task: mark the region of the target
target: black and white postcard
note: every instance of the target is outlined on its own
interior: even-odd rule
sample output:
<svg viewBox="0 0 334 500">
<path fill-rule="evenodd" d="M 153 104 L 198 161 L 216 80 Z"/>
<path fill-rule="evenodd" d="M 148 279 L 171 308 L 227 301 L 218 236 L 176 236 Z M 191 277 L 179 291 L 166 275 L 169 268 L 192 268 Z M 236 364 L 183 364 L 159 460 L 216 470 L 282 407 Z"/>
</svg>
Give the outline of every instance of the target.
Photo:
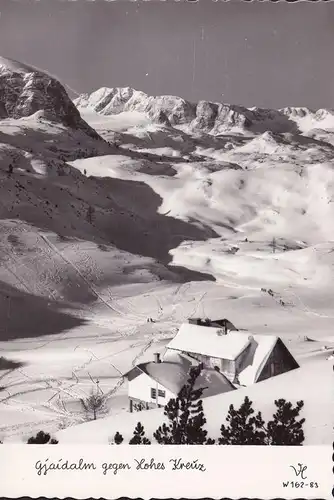
<svg viewBox="0 0 334 500">
<path fill-rule="evenodd" d="M 0 0 L 0 460 L 3 473 L 0 489 L 1 496 L 97 498 L 222 498 L 332 498 L 334 311 L 334 3 L 213 1 Z"/>
</svg>

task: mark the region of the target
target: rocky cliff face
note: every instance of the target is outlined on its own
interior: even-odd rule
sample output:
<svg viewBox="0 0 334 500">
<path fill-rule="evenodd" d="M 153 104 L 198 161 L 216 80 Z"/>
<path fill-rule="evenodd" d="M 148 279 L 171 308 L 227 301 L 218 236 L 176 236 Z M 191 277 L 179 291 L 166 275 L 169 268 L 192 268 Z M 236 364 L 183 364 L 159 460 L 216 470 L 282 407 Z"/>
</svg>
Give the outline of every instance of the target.
<svg viewBox="0 0 334 500">
<path fill-rule="evenodd" d="M 32 115 L 38 111 L 42 111 L 45 118 L 52 121 L 57 121 L 71 128 L 84 131 L 88 135 L 93 138 L 100 139 L 99 135 L 82 119 L 78 110 L 68 96 L 64 87 L 54 78 L 38 70 L 4 58 L 0 58 L 0 118 L 13 118 L 17 119 Z"/>
</svg>

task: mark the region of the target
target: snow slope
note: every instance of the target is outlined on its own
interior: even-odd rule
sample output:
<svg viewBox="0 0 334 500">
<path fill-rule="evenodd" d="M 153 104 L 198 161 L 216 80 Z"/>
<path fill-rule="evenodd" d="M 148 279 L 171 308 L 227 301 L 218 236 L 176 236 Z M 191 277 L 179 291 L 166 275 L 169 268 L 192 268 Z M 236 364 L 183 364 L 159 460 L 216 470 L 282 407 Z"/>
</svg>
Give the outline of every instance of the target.
<svg viewBox="0 0 334 500">
<path fill-rule="evenodd" d="M 206 428 L 210 437 L 217 439 L 220 434 L 220 427 L 225 421 L 230 404 L 238 409 L 247 395 L 253 403 L 253 408 L 261 412 L 265 421 L 270 420 L 275 410 L 274 399 L 284 398 L 294 404 L 300 400 L 308 401 L 302 411 L 306 421 L 304 426 L 305 440 L 305 445 L 312 445 L 329 444 L 332 434 L 332 422 L 328 417 L 328 411 L 332 416 L 332 383 L 333 379 L 332 368 L 329 363 L 314 362 L 312 367 L 302 368 L 253 385 L 247 388 L 209 397 L 203 399 L 203 407 L 207 420 Z M 68 428 L 57 433 L 57 438 L 61 444 L 67 444 L 87 442 L 93 444 L 105 444 L 111 441 L 117 431 L 123 435 L 126 444 L 132 436 L 134 428 L 139 420 L 144 427 L 146 436 L 154 442 L 153 433 L 162 423 L 167 422 L 163 408 L 140 412 L 140 416 L 136 413 L 123 414 Z"/>
<path fill-rule="evenodd" d="M 0 354 L 14 365 L 0 368 L 0 439 L 19 440 L 42 428 L 52 431 L 87 420 L 78 401 L 98 383 L 109 398 L 105 415 L 127 416 L 127 387 L 122 375 L 138 362 L 151 361 L 154 351 L 162 351 L 188 317 L 201 316 L 228 317 L 238 328 L 255 334 L 280 336 L 301 365 L 306 381 L 319 367 L 319 376 L 330 367 L 332 350 L 334 238 L 333 189 L 334 136 L 331 111 L 247 109 L 226 104 L 204 103 L 192 104 L 175 97 L 153 98 L 131 89 L 104 89 L 75 101 L 86 125 L 74 127 L 63 119 L 69 106 L 58 84 L 50 84 L 57 92 L 51 95 L 44 84 L 50 78 L 14 62 L 4 62 L 0 80 L 6 84 L 5 113 L 0 123 Z M 308 442 L 323 443 L 322 418 L 332 418 L 324 411 L 316 429 L 316 412 L 312 418 L 315 434 Z M 302 389 L 299 396 L 314 405 L 317 391 Z M 287 379 L 275 382 L 275 394 L 285 394 Z M 264 384 L 262 404 L 274 400 Z M 33 96 L 33 107 L 26 97 Z M 148 316 L 156 322 L 147 323 Z"/>
</svg>

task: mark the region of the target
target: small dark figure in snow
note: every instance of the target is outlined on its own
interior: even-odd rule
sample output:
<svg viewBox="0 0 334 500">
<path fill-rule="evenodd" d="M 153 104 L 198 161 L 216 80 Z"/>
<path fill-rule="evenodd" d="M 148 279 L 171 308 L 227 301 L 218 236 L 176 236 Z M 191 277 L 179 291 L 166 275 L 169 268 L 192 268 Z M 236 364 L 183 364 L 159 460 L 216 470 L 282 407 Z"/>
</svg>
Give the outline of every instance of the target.
<svg viewBox="0 0 334 500">
<path fill-rule="evenodd" d="M 85 168 L 84 170 L 84 174 L 86 177 L 87 173 L 87 170 Z"/>
<path fill-rule="evenodd" d="M 13 172 L 13 165 L 11 164 L 9 164 L 8 169 L 8 175 L 10 176 Z"/>
</svg>

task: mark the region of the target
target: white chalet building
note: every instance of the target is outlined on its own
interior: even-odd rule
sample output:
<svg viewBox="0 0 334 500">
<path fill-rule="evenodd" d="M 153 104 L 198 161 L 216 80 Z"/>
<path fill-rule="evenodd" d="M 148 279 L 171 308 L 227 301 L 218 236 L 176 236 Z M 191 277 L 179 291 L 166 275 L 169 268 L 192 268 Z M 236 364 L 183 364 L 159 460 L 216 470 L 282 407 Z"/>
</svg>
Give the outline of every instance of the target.
<svg viewBox="0 0 334 500">
<path fill-rule="evenodd" d="M 177 334 L 167 346 L 167 352 L 177 352 L 204 364 L 206 368 L 214 369 L 224 375 L 234 384 L 238 386 L 247 386 L 266 379 L 283 373 L 299 367 L 297 362 L 279 337 L 268 335 L 251 335 L 247 332 L 241 332 L 235 329 L 228 329 L 226 325 L 227 320 L 222 320 L 225 322 L 223 327 L 217 327 L 217 322 L 206 322 L 206 327 L 202 321 L 200 324 L 192 322 L 182 324 Z"/>
<path fill-rule="evenodd" d="M 176 398 L 179 392 L 188 380 L 191 367 L 199 363 L 194 359 L 179 353 L 169 352 L 162 361 L 159 354 L 157 353 L 154 361 L 139 364 L 124 375 L 128 382 L 129 408 L 130 412 L 137 409 L 147 409 L 165 406 L 171 398 Z M 196 381 L 195 388 L 204 387 L 203 398 L 235 390 L 233 384 L 222 374 L 211 368 L 204 368 Z"/>
</svg>

